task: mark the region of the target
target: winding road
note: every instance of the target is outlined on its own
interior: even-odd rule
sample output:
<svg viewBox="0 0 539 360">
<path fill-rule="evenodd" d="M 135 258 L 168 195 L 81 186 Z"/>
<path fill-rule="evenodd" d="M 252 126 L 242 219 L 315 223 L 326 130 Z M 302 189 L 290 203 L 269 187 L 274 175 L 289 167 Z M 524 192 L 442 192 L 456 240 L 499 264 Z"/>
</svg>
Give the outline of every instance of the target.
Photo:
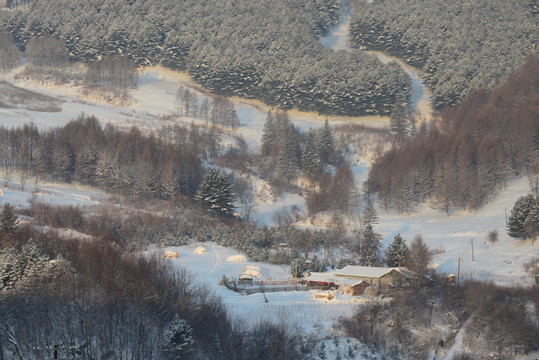
<svg viewBox="0 0 539 360">
<path fill-rule="evenodd" d="M 377 56 L 379 60 L 385 63 L 393 61 L 399 64 L 411 79 L 412 90 L 411 105 L 417 115 L 419 122 L 424 121 L 431 120 L 432 114 L 431 95 L 429 89 L 426 87 L 422 78 L 422 71 L 411 66 L 405 63 L 401 60 L 397 58 L 378 51 L 367 51 Z M 350 14 L 345 14 L 342 21 L 336 25 L 324 36 L 320 40 L 322 46 L 336 51 L 340 50 L 355 51 L 361 51 L 349 47 L 347 42 Z"/>
</svg>

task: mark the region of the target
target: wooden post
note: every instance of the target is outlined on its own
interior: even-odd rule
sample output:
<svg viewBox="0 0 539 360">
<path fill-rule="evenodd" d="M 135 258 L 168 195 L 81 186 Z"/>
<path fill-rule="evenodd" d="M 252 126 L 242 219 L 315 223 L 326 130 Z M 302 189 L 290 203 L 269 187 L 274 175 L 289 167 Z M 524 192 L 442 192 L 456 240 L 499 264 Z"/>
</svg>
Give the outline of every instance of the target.
<svg viewBox="0 0 539 360">
<path fill-rule="evenodd" d="M 458 265 L 457 280 L 457 285 L 459 284 L 460 276 L 460 262 L 461 258 L 460 257 L 456 260 L 458 260 Z"/>
</svg>

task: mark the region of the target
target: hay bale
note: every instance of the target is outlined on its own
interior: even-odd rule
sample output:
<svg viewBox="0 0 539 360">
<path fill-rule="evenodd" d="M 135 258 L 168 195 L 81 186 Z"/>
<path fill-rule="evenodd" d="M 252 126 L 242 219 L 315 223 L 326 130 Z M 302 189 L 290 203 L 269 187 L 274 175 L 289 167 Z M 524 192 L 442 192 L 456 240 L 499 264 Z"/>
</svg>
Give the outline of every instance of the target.
<svg viewBox="0 0 539 360">
<path fill-rule="evenodd" d="M 201 254 L 206 253 L 206 249 L 204 247 L 200 246 L 199 246 L 194 250 L 194 254 Z"/>
<path fill-rule="evenodd" d="M 317 293 L 312 295 L 312 298 L 318 299 L 322 299 L 331 300 L 336 298 L 334 293 L 333 292 L 329 290 L 327 293 Z"/>
<path fill-rule="evenodd" d="M 258 267 L 246 266 L 243 272 L 240 276 L 241 278 L 241 275 L 245 275 L 246 277 L 250 276 L 252 278 L 260 278 L 260 274 L 259 269 L 257 271 L 256 268 Z"/>
<path fill-rule="evenodd" d="M 170 251 L 165 251 L 163 254 L 163 258 L 168 259 L 172 259 L 179 258 L 179 256 L 178 252 Z"/>
<path fill-rule="evenodd" d="M 227 258 L 227 262 L 243 262 L 247 261 L 247 258 L 243 255 L 232 255 L 234 256 L 230 256 Z"/>
</svg>

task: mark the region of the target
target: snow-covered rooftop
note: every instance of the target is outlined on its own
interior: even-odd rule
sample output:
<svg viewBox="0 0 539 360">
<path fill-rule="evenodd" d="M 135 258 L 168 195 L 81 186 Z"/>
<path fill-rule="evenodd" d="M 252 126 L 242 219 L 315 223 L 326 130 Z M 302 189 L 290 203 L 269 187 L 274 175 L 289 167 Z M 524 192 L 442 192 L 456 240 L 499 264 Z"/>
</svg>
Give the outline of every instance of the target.
<svg viewBox="0 0 539 360">
<path fill-rule="evenodd" d="M 341 277 L 350 277 L 373 278 L 379 278 L 388 273 L 394 270 L 401 272 L 402 268 L 394 268 L 378 267 L 356 266 L 349 265 L 335 272 L 335 275 Z"/>
</svg>

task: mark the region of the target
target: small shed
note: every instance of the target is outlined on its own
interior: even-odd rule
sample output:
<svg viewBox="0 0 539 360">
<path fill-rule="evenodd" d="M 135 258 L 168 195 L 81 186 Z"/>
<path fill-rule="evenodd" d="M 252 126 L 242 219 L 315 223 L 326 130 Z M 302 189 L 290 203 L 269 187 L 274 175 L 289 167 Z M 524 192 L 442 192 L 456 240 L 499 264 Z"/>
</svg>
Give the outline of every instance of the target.
<svg viewBox="0 0 539 360">
<path fill-rule="evenodd" d="M 306 278 L 306 283 L 308 288 L 310 289 L 325 290 L 336 289 L 335 281 L 332 277 L 333 273 L 311 272 Z"/>
<path fill-rule="evenodd" d="M 361 281 L 354 284 L 349 285 L 345 284 L 339 286 L 338 288 L 338 292 L 344 295 L 362 295 L 367 287 L 371 286 L 371 284 L 370 283 L 363 280 L 361 280 Z"/>
<path fill-rule="evenodd" d="M 454 274 L 449 274 L 447 277 L 447 283 L 450 284 L 455 284 L 456 282 L 456 275 Z"/>
</svg>

